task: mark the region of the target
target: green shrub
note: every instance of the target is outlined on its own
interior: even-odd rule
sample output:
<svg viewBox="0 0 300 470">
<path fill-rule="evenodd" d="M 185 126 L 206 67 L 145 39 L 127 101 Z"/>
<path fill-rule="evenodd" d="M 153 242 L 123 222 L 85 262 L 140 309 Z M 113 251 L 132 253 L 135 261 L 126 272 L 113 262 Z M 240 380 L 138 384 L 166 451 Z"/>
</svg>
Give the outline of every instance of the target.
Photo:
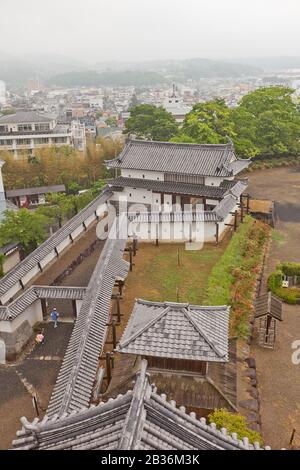
<svg viewBox="0 0 300 470">
<path fill-rule="evenodd" d="M 298 299 L 300 299 L 300 288 L 287 288 L 281 287 L 272 292 L 284 301 L 289 304 L 296 304 Z"/>
<path fill-rule="evenodd" d="M 280 267 L 283 273 L 288 276 L 296 276 L 300 277 L 300 263 L 292 262 L 284 262 L 282 263 L 281 263 Z"/>
<path fill-rule="evenodd" d="M 276 290 L 282 286 L 282 276 L 283 274 L 281 270 L 276 270 L 270 275 L 267 282 L 268 288 L 270 290 L 275 293 Z"/>
<path fill-rule="evenodd" d="M 261 435 L 258 432 L 248 429 L 247 424 L 245 417 L 237 413 L 232 413 L 225 409 L 217 409 L 208 416 L 209 423 L 216 423 L 217 429 L 226 428 L 229 434 L 234 432 L 237 434 L 238 438 L 242 440 L 246 436 L 251 444 L 257 442 L 261 445 L 263 444 L 263 440 Z"/>
</svg>

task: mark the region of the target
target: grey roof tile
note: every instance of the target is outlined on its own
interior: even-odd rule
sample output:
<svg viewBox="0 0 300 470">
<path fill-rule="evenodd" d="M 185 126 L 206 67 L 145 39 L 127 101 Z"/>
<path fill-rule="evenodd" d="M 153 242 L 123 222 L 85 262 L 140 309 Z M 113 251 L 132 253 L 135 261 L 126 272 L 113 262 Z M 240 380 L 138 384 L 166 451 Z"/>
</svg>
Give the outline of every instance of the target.
<svg viewBox="0 0 300 470">
<path fill-rule="evenodd" d="M 259 444 L 252 445 L 246 441 L 240 441 L 230 434 L 217 430 L 215 426 L 207 424 L 205 419 L 198 420 L 193 414 L 187 414 L 184 409 L 178 409 L 173 402 L 168 402 L 164 396 L 159 396 L 154 386 L 149 384 L 149 377 L 146 372 L 147 362 L 142 360 L 141 368 L 132 391 L 94 407 L 56 418 L 29 423 L 25 417 L 21 419 L 23 427 L 22 431 L 17 433 L 17 437 L 13 442 L 13 448 L 23 450 L 74 450 L 91 450 L 102 449 L 137 450 L 141 449 L 156 450 L 247 450 L 260 449 Z"/>
<path fill-rule="evenodd" d="M 224 362 L 228 361 L 228 339 L 229 307 L 210 307 L 171 303 L 160 303 L 150 302 L 138 299 L 135 304 L 130 319 L 117 348 L 119 352 L 134 354 L 165 357 L 170 358 Z"/>
<path fill-rule="evenodd" d="M 166 172 L 193 175 L 226 177 L 236 175 L 245 167 L 249 166 L 250 160 L 237 160 L 232 143 L 215 145 L 213 144 L 181 144 L 166 142 L 161 142 L 134 140 L 129 140 L 118 158 L 105 162 L 109 168 L 140 169 L 151 171 Z"/>
</svg>

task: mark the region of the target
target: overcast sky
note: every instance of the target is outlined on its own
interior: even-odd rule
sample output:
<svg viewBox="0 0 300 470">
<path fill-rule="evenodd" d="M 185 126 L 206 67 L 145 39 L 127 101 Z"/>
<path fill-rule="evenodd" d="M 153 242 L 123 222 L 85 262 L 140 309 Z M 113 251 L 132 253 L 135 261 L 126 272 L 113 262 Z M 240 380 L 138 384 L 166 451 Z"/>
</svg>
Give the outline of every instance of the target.
<svg viewBox="0 0 300 470">
<path fill-rule="evenodd" d="M 198 57 L 215 58 L 231 58 L 261 56 L 300 55 L 300 0 L 0 0 L 0 50 L 5 53 L 21 56 L 28 54 L 40 54 L 69 56 L 73 58 L 100 61 L 136 61 L 157 59 Z"/>
</svg>

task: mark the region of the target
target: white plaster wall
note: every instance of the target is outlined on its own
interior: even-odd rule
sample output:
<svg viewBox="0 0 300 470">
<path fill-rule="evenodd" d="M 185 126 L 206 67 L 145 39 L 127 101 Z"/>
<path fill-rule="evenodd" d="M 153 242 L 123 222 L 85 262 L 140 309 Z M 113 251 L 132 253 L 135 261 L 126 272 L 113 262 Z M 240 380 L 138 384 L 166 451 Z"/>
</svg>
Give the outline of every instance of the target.
<svg viewBox="0 0 300 470">
<path fill-rule="evenodd" d="M 13 297 L 15 294 L 21 290 L 21 286 L 19 282 L 18 282 L 10 288 L 1 298 L 1 303 L 4 304 L 9 301 L 9 299 Z"/>
<path fill-rule="evenodd" d="M 164 173 L 160 172 L 150 171 L 141 170 L 121 169 L 121 176 L 128 178 L 146 179 L 151 180 L 158 180 L 163 181 L 164 179 Z"/>
<path fill-rule="evenodd" d="M 78 236 L 84 231 L 84 227 L 82 223 L 81 225 L 74 230 L 71 234 L 71 236 L 73 240 Z"/>
<path fill-rule="evenodd" d="M 210 186 L 220 186 L 221 183 L 224 179 L 224 177 L 205 177 L 205 185 Z"/>
<path fill-rule="evenodd" d="M 21 280 L 22 280 L 23 285 L 25 285 L 35 276 L 40 273 L 40 270 L 38 266 L 36 264 L 31 270 L 27 272 L 27 274 L 23 276 Z"/>
<path fill-rule="evenodd" d="M 62 252 L 66 247 L 72 243 L 70 238 L 69 236 L 61 242 L 56 248 L 57 248 L 58 253 Z"/>
<path fill-rule="evenodd" d="M 93 221 L 97 220 L 96 219 L 96 214 L 94 213 L 90 215 L 84 222 L 87 228 Z"/>
<path fill-rule="evenodd" d="M 42 268 L 43 268 L 48 265 L 51 261 L 57 257 L 56 252 L 53 250 L 43 258 L 40 263 Z"/>
<path fill-rule="evenodd" d="M 42 310 L 41 301 L 42 300 L 38 299 L 34 302 L 12 321 L 0 321 L 0 332 L 4 332 L 11 333 L 13 332 L 21 325 L 27 320 L 29 322 L 30 326 L 34 326 L 37 322 L 43 322 L 43 315 Z"/>
</svg>

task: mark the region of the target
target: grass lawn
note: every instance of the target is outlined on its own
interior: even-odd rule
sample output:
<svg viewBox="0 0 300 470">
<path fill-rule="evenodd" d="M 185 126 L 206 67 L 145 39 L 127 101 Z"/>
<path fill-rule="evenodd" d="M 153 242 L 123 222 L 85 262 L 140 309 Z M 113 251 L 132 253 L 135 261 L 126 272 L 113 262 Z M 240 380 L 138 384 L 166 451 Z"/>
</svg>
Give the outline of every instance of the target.
<svg viewBox="0 0 300 470">
<path fill-rule="evenodd" d="M 130 273 L 126 281 L 126 289 L 139 298 L 155 301 L 171 301 L 188 302 L 194 304 L 200 304 L 204 301 L 206 292 L 208 278 L 213 267 L 223 253 L 228 242 L 224 241 L 220 245 L 206 244 L 201 251 L 185 251 L 185 244 L 162 244 L 158 247 L 151 244 L 140 244 L 138 253 L 134 259 L 135 265 L 132 273 Z M 178 267 L 178 249 L 179 251 L 179 261 L 180 263 Z M 178 300 L 177 297 L 177 288 L 178 290 Z"/>
</svg>

